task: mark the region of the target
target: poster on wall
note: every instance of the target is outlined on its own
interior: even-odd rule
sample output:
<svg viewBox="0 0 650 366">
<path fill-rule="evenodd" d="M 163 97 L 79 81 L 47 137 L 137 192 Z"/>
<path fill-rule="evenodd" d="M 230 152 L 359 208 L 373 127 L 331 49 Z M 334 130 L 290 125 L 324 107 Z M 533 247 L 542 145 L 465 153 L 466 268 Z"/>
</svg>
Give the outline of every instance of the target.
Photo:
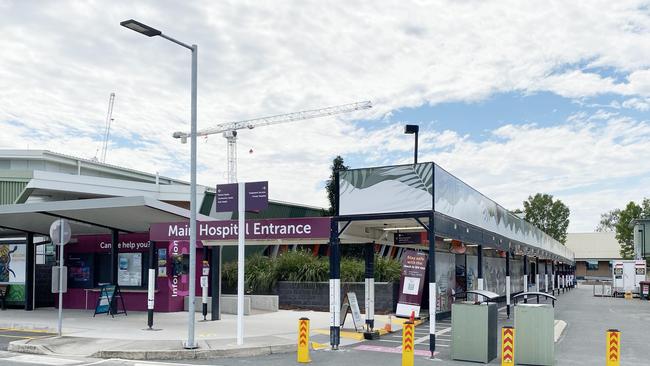
<svg viewBox="0 0 650 366">
<path fill-rule="evenodd" d="M 416 317 L 419 317 L 425 279 L 428 255 L 426 253 L 409 250 L 402 255 L 402 269 L 400 283 L 400 293 L 396 311 L 396 316 L 409 317 L 413 311 Z"/>
<path fill-rule="evenodd" d="M 8 244 L 0 244 L 0 283 L 25 283 L 26 258 L 26 245 Z"/>
<path fill-rule="evenodd" d="M 73 288 L 90 288 L 94 287 L 94 284 L 92 272 L 92 268 L 94 261 L 94 256 L 91 254 L 74 254 L 68 256 L 66 263 L 68 270 L 68 287 Z"/>
<path fill-rule="evenodd" d="M 118 284 L 121 286 L 135 286 L 137 287 L 142 286 L 142 253 L 118 253 Z"/>
<path fill-rule="evenodd" d="M 157 250 L 158 256 L 158 277 L 167 277 L 167 249 L 163 248 L 161 248 Z"/>
<path fill-rule="evenodd" d="M 437 286 L 436 303 L 436 312 L 444 312 L 451 311 L 451 305 L 453 302 L 454 289 L 456 285 L 456 255 L 451 253 L 436 252 L 436 280 Z"/>
</svg>

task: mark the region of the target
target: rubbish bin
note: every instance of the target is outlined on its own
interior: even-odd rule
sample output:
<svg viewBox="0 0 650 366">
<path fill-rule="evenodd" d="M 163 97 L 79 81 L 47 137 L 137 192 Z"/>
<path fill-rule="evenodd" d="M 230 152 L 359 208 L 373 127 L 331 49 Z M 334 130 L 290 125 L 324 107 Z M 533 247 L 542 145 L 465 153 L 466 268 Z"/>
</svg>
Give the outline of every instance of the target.
<svg viewBox="0 0 650 366">
<path fill-rule="evenodd" d="M 542 365 L 554 365 L 554 308 L 549 304 L 518 304 L 514 307 L 515 321 L 515 352 L 517 364 Z"/>
<path fill-rule="evenodd" d="M 497 350 L 498 330 L 497 326 L 498 312 L 497 303 L 464 301 L 452 304 L 452 334 L 451 359 L 458 360 L 488 363 L 492 360 L 497 357 Z M 488 300 L 498 297 L 498 294 L 487 291 L 468 291 L 467 294 L 477 294 Z"/>
<path fill-rule="evenodd" d="M 641 281 L 639 282 L 640 288 L 640 298 L 644 300 L 648 300 L 650 296 L 650 282 L 646 281 Z"/>
</svg>

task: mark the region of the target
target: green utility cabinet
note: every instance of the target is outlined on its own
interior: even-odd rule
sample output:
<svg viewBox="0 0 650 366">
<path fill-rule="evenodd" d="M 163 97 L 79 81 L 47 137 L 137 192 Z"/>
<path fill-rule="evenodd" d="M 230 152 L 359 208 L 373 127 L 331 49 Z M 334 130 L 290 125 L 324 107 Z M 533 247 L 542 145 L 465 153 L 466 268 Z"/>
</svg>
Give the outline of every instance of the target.
<svg viewBox="0 0 650 366">
<path fill-rule="evenodd" d="M 484 303 L 476 304 L 472 302 L 462 302 L 452 304 L 452 340 L 451 359 L 458 360 L 488 363 L 492 360 L 497 357 L 497 342 L 498 338 L 497 317 L 497 307 L 496 303 Z"/>
<path fill-rule="evenodd" d="M 515 307 L 515 359 L 517 364 L 540 365 L 554 365 L 554 308 L 548 304 L 517 304 Z"/>
</svg>

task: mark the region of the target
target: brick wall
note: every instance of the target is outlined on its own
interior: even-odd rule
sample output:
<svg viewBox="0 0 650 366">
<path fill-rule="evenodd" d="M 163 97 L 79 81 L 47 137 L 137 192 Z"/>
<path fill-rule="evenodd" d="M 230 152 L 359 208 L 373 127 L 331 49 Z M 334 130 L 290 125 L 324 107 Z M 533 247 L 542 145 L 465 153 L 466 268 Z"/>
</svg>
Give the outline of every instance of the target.
<svg viewBox="0 0 650 366">
<path fill-rule="evenodd" d="M 279 296 L 279 304 L 281 308 L 293 308 L 310 309 L 322 311 L 327 311 L 329 308 L 329 282 L 297 282 L 281 281 L 277 283 L 277 293 Z M 375 283 L 375 313 L 386 313 L 394 311 L 397 300 L 399 283 Z M 360 309 L 363 313 L 365 306 L 365 290 L 364 283 L 360 282 L 353 283 L 341 283 L 341 302 L 346 292 L 355 292 L 359 304 Z"/>
</svg>

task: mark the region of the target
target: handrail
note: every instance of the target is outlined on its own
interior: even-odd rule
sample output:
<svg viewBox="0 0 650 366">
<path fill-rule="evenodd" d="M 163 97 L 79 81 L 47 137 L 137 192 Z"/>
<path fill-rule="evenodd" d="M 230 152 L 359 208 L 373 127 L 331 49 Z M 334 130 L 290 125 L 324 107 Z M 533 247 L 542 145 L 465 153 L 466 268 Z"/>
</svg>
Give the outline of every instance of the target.
<svg viewBox="0 0 650 366">
<path fill-rule="evenodd" d="M 517 300 L 522 297 L 526 298 L 528 296 L 537 296 L 537 301 L 539 304 L 539 296 L 546 296 L 544 297 L 549 298 L 552 300 L 552 304 L 553 308 L 557 299 L 556 297 L 550 294 L 544 292 L 540 292 L 534 291 L 532 292 L 522 292 L 515 295 L 511 298 L 514 300 L 514 305 L 517 305 Z"/>
</svg>

